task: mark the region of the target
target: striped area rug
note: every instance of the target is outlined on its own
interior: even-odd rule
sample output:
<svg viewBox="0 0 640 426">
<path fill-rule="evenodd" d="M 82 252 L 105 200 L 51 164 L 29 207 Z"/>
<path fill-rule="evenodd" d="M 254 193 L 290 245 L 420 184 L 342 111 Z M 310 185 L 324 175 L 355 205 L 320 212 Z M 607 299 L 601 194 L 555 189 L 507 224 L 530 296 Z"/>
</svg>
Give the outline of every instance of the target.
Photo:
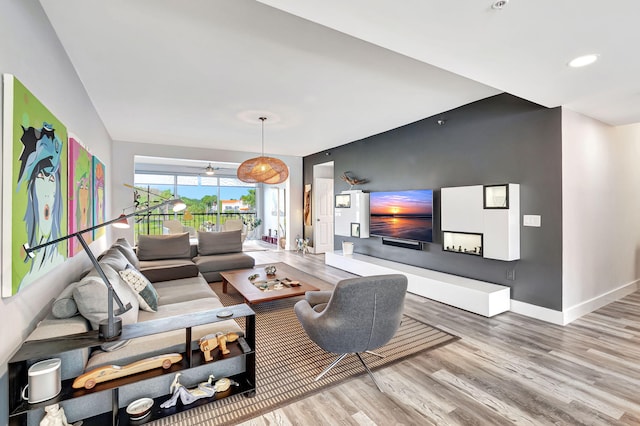
<svg viewBox="0 0 640 426">
<path fill-rule="evenodd" d="M 348 356 L 319 381 L 315 383 L 314 378 L 336 359 L 337 355 L 325 352 L 309 339 L 299 323 L 292 307 L 301 297 L 263 303 L 252 307 L 256 314 L 256 397 L 250 398 L 240 395 L 233 396 L 150 423 L 154 425 L 234 425 L 303 398 L 327 387 L 343 383 L 350 378 L 367 373 L 355 355 Z M 454 341 L 458 338 L 405 315 L 396 336 L 385 346 L 375 350 L 385 358 L 362 354 L 366 362 L 373 371 L 421 352 L 430 350 Z M 225 305 L 242 304 L 242 297 L 230 286 L 228 294 L 222 294 L 218 283 L 212 285 Z M 239 322 L 244 328 L 244 321 L 240 318 Z"/>
</svg>

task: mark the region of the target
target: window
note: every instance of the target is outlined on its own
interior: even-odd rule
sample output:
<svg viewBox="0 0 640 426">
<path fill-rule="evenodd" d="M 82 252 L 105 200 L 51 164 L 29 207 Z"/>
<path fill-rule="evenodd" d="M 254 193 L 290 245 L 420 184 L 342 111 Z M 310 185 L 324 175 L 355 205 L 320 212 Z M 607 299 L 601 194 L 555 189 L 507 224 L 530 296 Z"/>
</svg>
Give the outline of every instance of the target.
<svg viewBox="0 0 640 426">
<path fill-rule="evenodd" d="M 153 212 L 136 220 L 141 226 L 136 226 L 136 234 L 141 233 L 161 234 L 166 232 L 162 227 L 161 221 L 169 219 L 180 220 L 183 225 L 197 230 L 215 231 L 221 229 L 221 225 L 228 219 L 241 219 L 245 221 L 254 221 L 256 214 L 256 185 L 245 183 L 234 177 L 136 173 L 134 183 L 138 190 L 140 203 L 147 203 L 150 197 L 152 203 L 163 198 L 179 197 L 186 203 L 187 209 L 181 213 L 165 212 Z"/>
</svg>

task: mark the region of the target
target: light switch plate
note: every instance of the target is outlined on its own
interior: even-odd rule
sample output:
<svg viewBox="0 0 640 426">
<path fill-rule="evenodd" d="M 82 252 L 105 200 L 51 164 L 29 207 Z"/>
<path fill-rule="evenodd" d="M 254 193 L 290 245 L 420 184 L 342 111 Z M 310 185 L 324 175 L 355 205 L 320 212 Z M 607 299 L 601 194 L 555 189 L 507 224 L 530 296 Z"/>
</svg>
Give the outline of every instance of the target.
<svg viewBox="0 0 640 426">
<path fill-rule="evenodd" d="M 541 216 L 539 215 L 524 215 L 523 218 L 523 226 L 536 227 L 540 227 L 541 225 Z"/>
</svg>

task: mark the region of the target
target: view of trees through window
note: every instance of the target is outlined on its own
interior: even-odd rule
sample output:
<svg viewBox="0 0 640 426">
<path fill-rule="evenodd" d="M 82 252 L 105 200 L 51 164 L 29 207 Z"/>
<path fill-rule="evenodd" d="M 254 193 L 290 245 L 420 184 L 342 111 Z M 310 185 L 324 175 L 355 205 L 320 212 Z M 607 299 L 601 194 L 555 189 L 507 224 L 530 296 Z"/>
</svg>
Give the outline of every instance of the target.
<svg viewBox="0 0 640 426">
<path fill-rule="evenodd" d="M 194 237 L 196 231 L 220 231 L 222 226 L 228 219 L 241 219 L 246 224 L 253 224 L 257 221 L 256 208 L 256 190 L 255 185 L 245 183 L 234 177 L 186 176 L 180 175 L 136 173 L 134 180 L 136 191 L 136 203 L 140 208 L 160 203 L 164 200 L 178 197 L 184 201 L 187 206 L 186 210 L 175 213 L 167 206 L 147 214 L 136 216 L 135 234 L 159 234 L 177 232 L 190 232 Z"/>
</svg>

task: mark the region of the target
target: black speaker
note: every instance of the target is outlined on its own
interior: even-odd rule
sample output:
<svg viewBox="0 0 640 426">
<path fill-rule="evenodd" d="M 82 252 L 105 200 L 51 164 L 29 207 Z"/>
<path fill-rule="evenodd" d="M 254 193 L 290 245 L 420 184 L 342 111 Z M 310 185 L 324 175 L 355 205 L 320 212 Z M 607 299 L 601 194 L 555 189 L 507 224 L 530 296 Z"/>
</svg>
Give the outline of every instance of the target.
<svg viewBox="0 0 640 426">
<path fill-rule="evenodd" d="M 394 246 L 398 247 L 411 249 L 416 250 L 422 250 L 422 243 L 418 241 L 404 240 L 392 239 L 386 238 L 382 238 L 382 244 L 385 245 Z"/>
</svg>

